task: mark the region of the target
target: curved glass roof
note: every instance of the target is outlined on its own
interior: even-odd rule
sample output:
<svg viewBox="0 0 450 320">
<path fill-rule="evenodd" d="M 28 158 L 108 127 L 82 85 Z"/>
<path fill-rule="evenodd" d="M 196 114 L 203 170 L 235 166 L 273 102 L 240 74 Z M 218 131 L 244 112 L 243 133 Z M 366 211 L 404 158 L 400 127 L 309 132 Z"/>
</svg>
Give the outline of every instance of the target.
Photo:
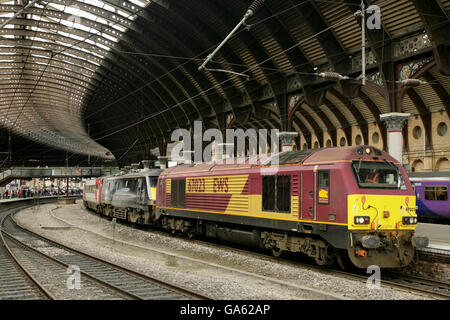
<svg viewBox="0 0 450 320">
<path fill-rule="evenodd" d="M 115 158 L 110 152 L 89 137 L 82 121 L 82 114 L 88 98 L 100 81 L 98 74 L 102 72 L 102 66 L 110 51 L 137 17 L 137 13 L 149 4 L 149 0 L 116 1 L 84 0 L 75 1 L 69 0 L 39 1 L 33 0 L 0 0 L 0 89 L 0 124 L 12 132 L 59 149 L 110 159 Z"/>
</svg>

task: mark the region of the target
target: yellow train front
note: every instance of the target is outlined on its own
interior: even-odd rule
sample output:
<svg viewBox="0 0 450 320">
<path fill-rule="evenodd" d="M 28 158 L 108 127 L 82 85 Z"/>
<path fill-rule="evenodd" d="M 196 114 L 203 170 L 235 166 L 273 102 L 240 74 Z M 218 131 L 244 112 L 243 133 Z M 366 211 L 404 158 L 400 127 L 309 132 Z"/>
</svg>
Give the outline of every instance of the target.
<svg viewBox="0 0 450 320">
<path fill-rule="evenodd" d="M 414 192 L 403 167 L 385 152 L 368 146 L 356 146 L 343 148 L 328 148 L 319 150 L 283 152 L 264 162 L 253 164 L 247 158 L 245 164 L 202 164 L 177 166 L 164 171 L 160 176 L 158 186 L 156 218 L 163 228 L 173 231 L 179 231 L 191 236 L 199 234 L 239 243 L 270 249 L 276 256 L 284 251 L 306 254 L 323 266 L 349 259 L 356 267 L 365 268 L 371 265 L 388 268 L 408 265 L 414 257 L 416 247 L 422 247 L 428 245 L 428 239 L 415 236 L 414 230 L 417 223 Z"/>
</svg>

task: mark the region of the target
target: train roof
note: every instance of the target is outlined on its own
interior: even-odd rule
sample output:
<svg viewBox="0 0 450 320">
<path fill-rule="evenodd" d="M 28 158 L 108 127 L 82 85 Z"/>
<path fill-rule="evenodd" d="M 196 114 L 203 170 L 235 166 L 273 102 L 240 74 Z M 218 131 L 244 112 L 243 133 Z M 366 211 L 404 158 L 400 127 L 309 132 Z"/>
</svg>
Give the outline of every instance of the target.
<svg viewBox="0 0 450 320">
<path fill-rule="evenodd" d="M 159 176 L 163 170 L 161 169 L 150 169 L 148 170 L 141 170 L 136 172 L 132 172 L 117 176 L 111 176 L 106 178 L 109 178 L 114 179 L 133 178 L 137 178 L 145 176 Z"/>
<path fill-rule="evenodd" d="M 233 164 L 226 164 L 227 160 L 223 160 L 224 164 L 214 163 L 203 163 L 188 165 L 179 165 L 165 170 L 161 175 L 182 174 L 192 172 L 210 172 L 224 170 L 249 169 L 264 166 L 269 166 L 274 164 L 283 165 L 311 165 L 341 161 L 347 160 L 347 161 L 363 159 L 364 160 L 370 160 L 387 161 L 399 163 L 385 152 L 370 146 L 351 146 L 349 147 L 341 147 L 317 149 L 297 151 L 290 151 L 273 154 L 253 156 L 251 157 L 227 159 L 232 160 Z M 365 151 L 368 147 L 371 151 L 369 155 Z"/>
<path fill-rule="evenodd" d="M 408 175 L 411 180 L 450 180 L 450 172 L 410 172 Z"/>
</svg>

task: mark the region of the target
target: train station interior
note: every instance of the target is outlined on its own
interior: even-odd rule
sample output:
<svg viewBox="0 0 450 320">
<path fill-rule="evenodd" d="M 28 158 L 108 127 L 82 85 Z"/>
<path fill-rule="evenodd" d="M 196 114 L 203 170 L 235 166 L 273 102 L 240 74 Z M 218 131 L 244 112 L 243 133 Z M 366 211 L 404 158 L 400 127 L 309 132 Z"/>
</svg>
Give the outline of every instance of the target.
<svg viewBox="0 0 450 320">
<path fill-rule="evenodd" d="M 416 277 L 433 274 L 427 281 L 440 281 L 441 291 L 432 291 L 441 298 L 450 300 L 450 201 L 450 0 L 17 0 L 0 0 L 0 214 L 5 243 L 14 251 L 20 246 L 7 238 L 22 231 L 13 222 L 32 231 L 40 230 L 56 242 L 63 232 L 103 232 L 113 223 L 114 234 L 103 235 L 124 244 L 132 238 L 131 224 L 151 225 L 192 239 L 213 234 L 219 239 L 249 243 L 255 233 L 276 258 L 284 251 L 302 252 L 324 266 L 331 256 L 342 267 L 341 256 L 326 250 L 352 247 L 351 263 L 365 269 L 371 264 L 402 268 Z M 258 150 L 261 154 L 281 154 L 282 173 L 272 180 L 262 175 L 260 183 L 252 175 L 250 137 L 244 135 L 244 148 L 240 154 L 234 139 L 209 145 L 213 160 L 249 156 L 243 165 L 218 167 L 200 163 L 213 131 L 224 136 L 231 132 L 269 132 L 268 144 Z M 306 286 L 305 282 L 285 289 L 292 293 L 291 297 L 274 288 L 282 284 L 268 279 L 275 291 L 259 296 L 251 291 L 227 288 L 223 296 L 210 295 L 206 283 L 195 294 L 178 288 L 157 297 L 171 299 L 268 299 L 309 299 L 296 291 Z M 373 162 L 392 176 L 381 187 L 343 182 L 338 190 L 334 174 L 342 167 L 320 167 L 344 162 L 353 163 L 346 179 L 359 179 L 360 170 L 375 171 L 369 162 Z M 137 206 L 125 208 L 103 204 L 103 193 L 112 190 L 136 191 Z M 105 286 L 103 299 L 152 297 L 152 293 L 112 293 Z M 288 169 L 296 165 L 313 170 L 310 195 L 305 190 L 306 173 L 297 176 Z M 152 258 L 162 259 L 163 241 L 144 234 L 138 238 L 156 242 Z M 381 262 L 372 253 L 384 246 L 401 249 Z M 378 291 L 374 299 L 414 299 L 418 297 Z M 62 299 L 90 299 L 89 284 L 81 290 Z M 311 299 L 340 299 L 343 292 L 314 293 Z M 231 211 L 229 218 L 210 218 L 224 224 L 213 231 L 206 212 L 219 216 Z M 26 221 L 25 212 L 40 217 L 34 207 L 46 209 L 41 222 Z M 55 298 L 52 287 L 36 295 L 38 299 Z M 11 214 L 22 200 L 34 208 Z M 193 267 L 199 261 L 173 262 L 171 257 L 165 265 L 180 264 Z M 145 243 L 138 243 L 129 251 L 139 256 Z M 369 191 L 367 196 L 350 194 L 358 187 Z M 107 216 L 94 226 L 94 214 Z M 107 252 L 88 251 L 106 260 Z M 295 231 L 308 239 L 291 240 Z M 355 292 L 368 299 L 369 293 L 348 287 Z M 365 215 L 353 218 L 360 204 Z M 78 246 L 68 235 L 65 246 Z M 270 230 L 265 228 L 262 219 L 271 219 Z M 203 251 L 220 256 L 216 247 Z M 63 197 L 74 198 L 72 205 L 61 201 Z M 90 236 L 73 235 L 73 239 L 88 240 Z M 342 195 L 335 210 L 333 196 Z M 187 143 L 177 132 L 187 132 Z M 399 218 L 387 229 L 389 219 Z M 351 236 L 334 240 L 344 235 L 342 228 Z M 394 197 L 404 197 L 394 206 Z M 345 219 L 338 213 L 346 207 Z M 131 178 L 119 182 L 121 174 Z M 333 207 L 325 213 L 323 204 Z M 216 195 L 202 198 L 208 191 Z M 270 162 L 257 162 L 262 168 Z M 160 280 L 172 276 L 163 273 Z M 189 213 L 191 220 L 181 220 Z"/>
</svg>

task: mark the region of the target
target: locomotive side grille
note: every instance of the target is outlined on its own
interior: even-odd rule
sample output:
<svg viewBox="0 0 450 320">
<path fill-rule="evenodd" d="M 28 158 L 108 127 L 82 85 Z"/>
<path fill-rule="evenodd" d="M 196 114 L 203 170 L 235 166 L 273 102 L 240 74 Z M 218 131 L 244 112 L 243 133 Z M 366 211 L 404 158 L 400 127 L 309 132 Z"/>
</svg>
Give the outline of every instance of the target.
<svg viewBox="0 0 450 320">
<path fill-rule="evenodd" d="M 124 208 L 116 208 L 113 215 L 115 218 L 124 219 L 124 221 L 127 217 L 126 216 L 126 209 Z"/>
</svg>

